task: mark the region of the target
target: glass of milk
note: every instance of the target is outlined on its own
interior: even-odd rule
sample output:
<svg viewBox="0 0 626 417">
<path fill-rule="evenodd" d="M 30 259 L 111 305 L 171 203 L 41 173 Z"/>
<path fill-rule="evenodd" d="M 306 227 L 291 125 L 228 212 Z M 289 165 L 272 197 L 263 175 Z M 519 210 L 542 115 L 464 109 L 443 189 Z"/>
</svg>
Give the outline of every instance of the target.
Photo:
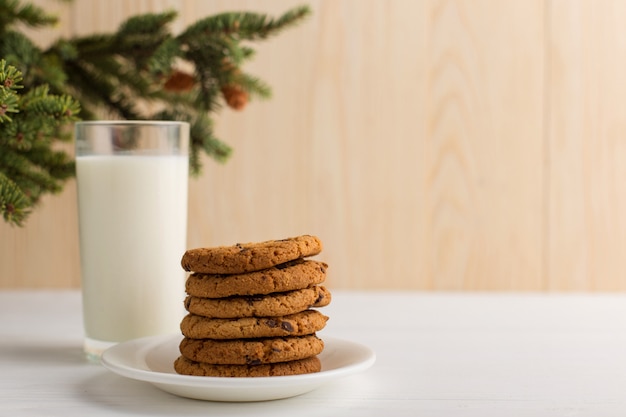
<svg viewBox="0 0 626 417">
<path fill-rule="evenodd" d="M 179 262 L 186 248 L 188 180 L 189 125 L 184 122 L 162 121 L 98 121 L 76 123 L 76 164 L 84 325 L 85 331 L 85 351 L 89 359 L 97 361 L 104 350 L 115 343 L 146 336 L 179 332 L 179 325 L 184 315 L 184 285 L 185 273 Z"/>
</svg>

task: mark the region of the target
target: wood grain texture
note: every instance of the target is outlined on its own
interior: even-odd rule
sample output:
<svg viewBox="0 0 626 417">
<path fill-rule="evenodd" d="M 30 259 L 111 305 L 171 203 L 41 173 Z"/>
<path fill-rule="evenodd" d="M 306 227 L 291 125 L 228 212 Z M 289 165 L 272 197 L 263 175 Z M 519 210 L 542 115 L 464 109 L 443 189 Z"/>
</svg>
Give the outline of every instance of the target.
<svg viewBox="0 0 626 417">
<path fill-rule="evenodd" d="M 71 180 L 60 195 L 45 196 L 29 218 L 25 228 L 12 227 L 0 219 L 0 288 L 44 287 L 59 288 L 76 287 L 80 285 L 79 251 L 78 246 L 78 231 L 75 182 Z M 25 33 L 42 46 L 47 46 L 60 36 L 71 36 L 71 29 L 66 23 L 72 14 L 68 3 L 46 0 L 39 0 L 32 3 L 46 8 L 48 12 L 57 16 L 63 23 L 51 28 L 39 30 L 24 28 Z"/>
<path fill-rule="evenodd" d="M 543 1 L 503 2 L 487 0 L 462 2 L 448 1 L 433 2 L 429 14 L 427 101 L 426 163 L 428 167 L 426 188 L 427 222 L 429 230 L 427 241 L 430 287 L 448 290 L 466 288 L 496 289 L 501 288 L 538 289 L 541 285 L 542 227 L 542 190 L 543 168 L 540 162 L 542 157 L 543 65 Z"/>
<path fill-rule="evenodd" d="M 625 290 L 626 280 L 620 279 L 626 269 L 626 195 L 621 179 L 626 177 L 626 146 L 622 134 L 626 120 L 625 94 L 626 40 L 619 23 L 626 19 L 626 6 L 618 0 L 508 0 L 393 0 L 389 1 L 311 0 L 314 15 L 304 24 L 256 46 L 258 54 L 245 69 L 268 82 L 275 91 L 272 100 L 252 102 L 242 113 L 224 109 L 216 119 L 218 135 L 236 149 L 232 160 L 223 166 L 205 159 L 204 174 L 190 182 L 188 247 L 198 247 L 277 238 L 306 233 L 320 235 L 326 246 L 320 258 L 330 264 L 328 283 L 331 288 L 453 290 Z M 47 197 L 22 230 L 0 223 L 0 287 L 74 287 L 80 284 L 75 186 L 71 181 L 61 195 Z M 276 15 L 302 2 L 295 0 L 256 1 L 240 0 L 202 2 L 186 0 L 92 2 L 76 0 L 70 4 L 41 0 L 37 4 L 55 5 L 63 21 L 53 33 L 35 34 L 43 44 L 55 36 L 112 31 L 129 15 L 175 9 L 180 13 L 173 30 L 178 30 L 204 16 L 227 10 L 254 10 Z"/>
<path fill-rule="evenodd" d="M 566 288 L 576 290 L 626 290 L 626 135 L 626 36 L 623 30 L 623 22 L 626 15 L 626 4 L 621 1 L 604 0 L 596 2 L 584 1 L 574 2 L 555 0 L 552 4 L 551 48 L 550 52 L 552 65 L 550 89 L 551 98 L 549 156 L 550 167 L 549 224 L 547 287 L 551 289 Z"/>
</svg>

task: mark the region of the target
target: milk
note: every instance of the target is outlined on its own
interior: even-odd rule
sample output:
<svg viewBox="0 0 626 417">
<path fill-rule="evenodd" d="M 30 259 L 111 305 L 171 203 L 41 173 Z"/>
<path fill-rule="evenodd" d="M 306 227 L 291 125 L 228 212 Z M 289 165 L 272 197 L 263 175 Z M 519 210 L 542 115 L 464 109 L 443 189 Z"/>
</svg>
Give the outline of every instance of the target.
<svg viewBox="0 0 626 417">
<path fill-rule="evenodd" d="M 184 313 L 183 303 L 185 274 L 179 262 L 186 248 L 188 165 L 188 156 L 99 156 L 80 156 L 76 158 L 80 228 L 80 240 L 84 320 L 87 345 L 104 348 L 111 342 L 117 342 L 150 335 L 179 332 L 179 325 Z"/>
</svg>

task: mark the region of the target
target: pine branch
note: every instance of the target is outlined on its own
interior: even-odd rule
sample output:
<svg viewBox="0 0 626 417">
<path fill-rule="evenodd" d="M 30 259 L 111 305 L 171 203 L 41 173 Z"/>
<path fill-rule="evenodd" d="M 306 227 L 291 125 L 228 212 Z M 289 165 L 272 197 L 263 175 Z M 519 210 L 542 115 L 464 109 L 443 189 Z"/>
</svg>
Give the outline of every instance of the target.
<svg viewBox="0 0 626 417">
<path fill-rule="evenodd" d="M 71 96 L 50 94 L 48 85 L 44 84 L 35 86 L 21 96 L 16 93 L 21 89 L 22 74 L 14 67 L 6 64 L 5 60 L 0 60 L 0 98 L 0 109 L 12 110 L 12 118 L 0 117 L 0 194 L 0 212 L 5 220 L 15 225 L 22 225 L 30 212 L 30 207 L 35 206 L 44 193 L 55 193 L 60 191 L 65 180 L 74 174 L 74 165 L 73 158 L 63 151 L 53 150 L 51 145 L 57 140 L 62 140 L 61 127 L 77 119 L 76 115 L 80 110 L 79 104 Z M 10 100 L 2 99 L 10 96 Z"/>
<path fill-rule="evenodd" d="M 181 56 L 181 46 L 178 41 L 173 37 L 169 35 L 154 52 L 148 62 L 148 68 L 150 72 L 156 76 L 163 76 L 170 73 L 175 59 Z"/>
<path fill-rule="evenodd" d="M 18 113 L 18 98 L 17 94 L 8 88 L 0 87 L 0 123 L 5 122 L 11 122 L 12 120 L 9 113 Z"/>
<path fill-rule="evenodd" d="M 247 90 L 253 92 L 258 96 L 264 99 L 268 99 L 271 98 L 272 92 L 271 87 L 264 82 L 260 79 L 246 74 L 242 74 L 236 81 L 241 85 Z"/>
<path fill-rule="evenodd" d="M 230 156 L 232 152 L 232 148 L 215 137 L 213 130 L 213 124 L 207 113 L 199 113 L 194 116 L 190 116 L 187 112 L 174 110 L 160 111 L 152 116 L 152 120 L 169 120 L 184 121 L 190 123 L 190 172 L 192 176 L 197 176 L 201 174 L 202 170 L 202 165 L 200 156 L 202 151 L 219 162 L 225 162 Z"/>
<path fill-rule="evenodd" d="M 121 38 L 140 34 L 149 35 L 153 35 L 156 33 L 167 34 L 167 25 L 175 20 L 177 13 L 173 10 L 162 13 L 150 13 L 137 16 L 131 17 L 121 24 L 116 35 Z"/>
<path fill-rule="evenodd" d="M 65 62 L 66 72 L 73 85 L 72 93 L 82 99 L 85 115 L 97 114 L 96 108 L 103 106 L 108 112 L 124 119 L 144 119 L 152 116 L 136 111 L 137 98 L 147 102 L 154 101 L 167 106 L 172 104 L 172 94 L 164 94 L 153 87 L 163 87 L 163 76 L 169 74 L 178 60 L 186 61 L 195 68 L 195 86 L 192 94 L 180 93 L 174 102 L 182 106 L 195 119 L 198 112 L 214 113 L 220 110 L 224 87 L 236 86 L 244 90 L 246 95 L 269 98 L 272 90 L 258 78 L 241 73 L 239 66 L 254 55 L 254 49 L 241 44 L 242 40 L 263 39 L 299 22 L 310 13 L 310 8 L 303 6 L 286 12 L 276 20 L 266 15 L 246 12 L 224 13 L 199 20 L 180 35 L 175 37 L 168 33 L 167 26 L 176 16 L 175 12 L 135 16 L 122 23 L 117 33 L 74 38 L 70 40 L 75 56 Z M 202 140 L 192 144 L 192 149 L 202 149 L 220 162 L 231 153 L 221 146 L 206 145 Z M 208 140 L 207 143 L 222 143 Z"/>
<path fill-rule="evenodd" d="M 2 87 L 14 90 L 23 88 L 23 85 L 21 85 L 23 78 L 22 74 L 17 68 L 8 65 L 4 59 L 0 59 L 0 84 Z"/>
<path fill-rule="evenodd" d="M 54 16 L 48 14 L 42 9 L 32 4 L 20 4 L 19 0 L 0 0 L 0 32 L 5 31 L 7 27 L 13 24 L 20 23 L 33 27 L 39 27 L 48 26 L 56 23 L 58 19 Z"/>
<path fill-rule="evenodd" d="M 174 20 L 177 15 L 175 11 L 169 11 L 164 13 L 156 14 L 151 13 L 133 17 L 123 22 L 113 38 L 113 45 L 115 49 L 115 53 L 133 62 L 135 68 L 146 69 L 150 59 L 163 42 L 171 37 L 168 31 L 167 25 Z"/>
<path fill-rule="evenodd" d="M 43 177 L 48 178 L 44 181 L 47 184 L 46 191 L 55 193 L 61 191 L 63 182 L 65 180 L 73 177 L 75 172 L 75 165 L 74 158 L 64 151 L 50 151 L 48 147 L 42 146 L 36 146 L 29 154 L 29 158 L 32 163 L 41 168 L 44 173 Z"/>
<path fill-rule="evenodd" d="M 17 185 L 1 172 L 0 173 L 0 212 L 6 222 L 13 225 L 22 226 L 24 221 L 31 212 L 30 207 L 33 205 Z"/>
<path fill-rule="evenodd" d="M 244 12 L 224 13 L 198 20 L 179 35 L 172 34 L 169 27 L 176 17 L 175 11 L 134 16 L 123 22 L 116 32 L 61 39 L 44 51 L 17 29 L 22 24 L 36 27 L 52 24 L 56 20 L 37 7 L 14 0 L 0 0 L 0 57 L 7 61 L 0 61 L 0 211 L 6 221 L 20 225 L 43 194 L 59 192 L 65 180 L 74 174 L 74 160 L 65 152 L 54 149 L 54 145 L 69 138 L 67 125 L 76 119 L 79 111 L 83 119 L 108 118 L 134 120 L 179 120 L 190 122 L 190 170 L 192 175 L 198 175 L 202 169 L 203 154 L 218 162 L 225 162 L 232 153 L 231 147 L 214 135 L 213 118 L 225 106 L 241 111 L 253 97 L 268 98 L 271 94 L 271 88 L 260 79 L 243 71 L 242 66 L 255 55 L 254 49 L 245 43 L 262 40 L 302 21 L 311 11 L 305 6 L 292 9 L 275 19 L 263 14 Z"/>
<path fill-rule="evenodd" d="M 32 68 L 35 69 L 41 58 L 41 52 L 35 44 L 27 37 L 23 34 L 19 32 L 11 30 L 6 30 L 0 38 L 0 58 L 4 59 L 7 63 L 19 68 L 23 73 L 26 85 L 33 83 L 35 74 L 25 70 Z"/>
<path fill-rule="evenodd" d="M 251 13 L 247 12 L 231 12 L 223 13 L 200 20 L 191 26 L 178 37 L 181 41 L 187 43 L 192 43 L 197 39 L 202 39 L 208 36 L 217 36 L 221 35 L 228 36 L 242 40 L 255 40 L 264 39 L 300 22 L 312 12 L 308 6 L 301 6 L 288 11 L 277 19 L 273 19 L 264 14 Z"/>
<path fill-rule="evenodd" d="M 31 205 L 37 204 L 41 196 L 46 192 L 57 193 L 61 188 L 61 183 L 54 178 L 44 169 L 33 162 L 30 158 L 19 152 L 12 152 L 8 151 L 0 155 L 0 165 L 4 174 L 14 182 L 20 189 L 29 201 Z"/>
<path fill-rule="evenodd" d="M 98 112 L 98 107 L 103 107 L 108 111 L 123 119 L 129 120 L 138 119 L 142 119 L 141 115 L 136 111 L 134 103 L 120 93 L 116 87 L 106 75 L 102 75 L 95 66 L 77 61 L 67 62 L 66 71 L 73 80 L 71 88 L 71 92 L 80 99 L 83 106 L 86 107 L 87 111 L 95 116 Z"/>
</svg>

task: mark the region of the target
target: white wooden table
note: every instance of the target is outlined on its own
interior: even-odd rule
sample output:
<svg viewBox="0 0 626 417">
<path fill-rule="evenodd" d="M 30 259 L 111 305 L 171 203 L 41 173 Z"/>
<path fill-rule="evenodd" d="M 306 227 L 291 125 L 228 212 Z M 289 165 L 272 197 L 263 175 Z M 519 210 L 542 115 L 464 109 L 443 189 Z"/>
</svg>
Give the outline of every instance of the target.
<svg viewBox="0 0 626 417">
<path fill-rule="evenodd" d="M 104 416 L 376 416 L 508 416 L 626 416 L 626 295 L 451 294 L 431 293 L 366 293 L 334 291 L 333 303 L 323 311 L 332 318 L 321 335 L 332 335 L 364 344 L 376 350 L 377 362 L 369 371 L 335 381 L 305 395 L 284 400 L 252 403 L 216 403 L 179 398 L 161 391 L 149 384 L 124 378 L 83 360 L 80 294 L 76 291 L 0 291 L 0 416 L 61 416 L 65 417 Z"/>
</svg>

